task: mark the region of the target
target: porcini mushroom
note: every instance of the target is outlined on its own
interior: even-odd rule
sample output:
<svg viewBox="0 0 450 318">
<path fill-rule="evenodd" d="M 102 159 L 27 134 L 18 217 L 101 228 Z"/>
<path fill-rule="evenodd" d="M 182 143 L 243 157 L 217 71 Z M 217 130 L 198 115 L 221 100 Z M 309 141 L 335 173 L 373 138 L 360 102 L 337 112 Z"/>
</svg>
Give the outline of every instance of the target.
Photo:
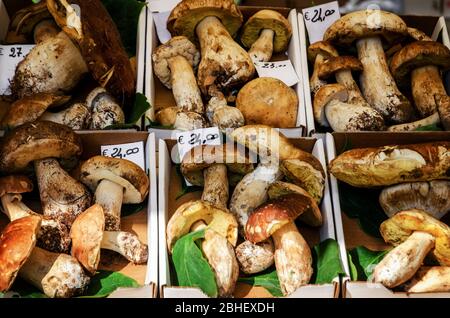
<svg viewBox="0 0 450 318">
<path fill-rule="evenodd" d="M 121 208 L 123 203 L 128 204 L 136 204 L 144 201 L 149 191 L 149 178 L 143 169 L 136 164 L 126 159 L 112 158 L 101 156 L 93 156 L 82 164 L 80 170 L 80 181 L 90 188 L 92 192 L 95 192 L 94 197 L 94 201 L 102 206 L 105 214 L 106 223 L 105 228 L 108 231 L 120 231 L 120 225 Z"/>
<path fill-rule="evenodd" d="M 267 9 L 265 10 L 261 10 L 251 16 L 243 26 L 240 39 L 245 48 L 250 48 L 248 52 L 253 61 L 258 62 L 269 62 L 273 53 L 278 53 L 283 52 L 287 49 L 292 33 L 292 29 L 288 20 L 283 15 L 276 11 Z"/>
<path fill-rule="evenodd" d="M 412 278 L 422 265 L 424 259 L 429 254 L 442 266 L 450 266 L 450 228 L 445 224 L 435 219 L 426 212 L 419 210 L 409 210 L 400 212 L 381 224 L 380 229 L 381 234 L 386 242 L 392 244 L 396 247 L 386 255 L 382 261 L 375 268 L 373 274 L 373 281 L 381 283 L 388 288 L 392 288 L 400 285 Z"/>
<path fill-rule="evenodd" d="M 88 95 L 86 99 L 86 105 L 91 111 L 91 119 L 89 127 L 91 129 L 102 129 L 106 128 L 111 125 L 124 124 L 125 122 L 125 117 L 124 113 L 122 109 L 115 99 L 102 87 L 98 87 L 91 91 Z"/>
<path fill-rule="evenodd" d="M 55 36 L 61 31 L 53 19 L 47 19 L 40 21 L 34 28 L 33 34 L 34 42 L 37 44 L 41 43 L 50 38 Z"/>
<path fill-rule="evenodd" d="M 450 267 L 446 266 L 435 266 L 433 267 L 421 267 L 410 281 L 407 282 L 403 288 L 407 293 L 425 293 L 450 292 Z"/>
<path fill-rule="evenodd" d="M 245 123 L 245 119 L 241 111 L 235 107 L 229 106 L 227 100 L 222 92 L 218 90 L 214 85 L 209 88 L 209 93 L 210 99 L 206 107 L 206 116 L 210 124 L 215 127 L 217 126 L 221 132 L 226 133 L 226 129 L 232 129 L 242 127 Z"/>
<path fill-rule="evenodd" d="M 308 60 L 314 64 L 313 69 L 313 73 L 310 79 L 310 87 L 311 93 L 316 94 L 319 89 L 323 86 L 327 84 L 325 81 L 321 80 L 318 76 L 318 72 L 320 65 L 324 62 L 329 58 L 333 57 L 337 57 L 339 55 L 336 49 L 332 45 L 331 43 L 322 41 L 312 44 L 308 49 Z"/>
<path fill-rule="evenodd" d="M 46 112 L 38 119 L 45 121 L 49 121 L 57 123 L 68 126 L 74 130 L 80 130 L 88 128 L 91 121 L 91 112 L 84 103 L 75 103 L 67 108 L 61 111 L 56 113 L 52 112 Z"/>
<path fill-rule="evenodd" d="M 399 124 L 407 122 L 412 118 L 413 112 L 413 108 L 408 100 L 399 90 L 389 70 L 382 42 L 382 37 L 390 41 L 408 35 L 408 31 L 406 23 L 398 16 L 392 13 L 379 10 L 366 10 L 349 13 L 345 15 L 328 28 L 324 36 L 324 40 L 341 45 L 347 45 L 353 43 L 356 39 L 356 43 L 359 59 L 363 66 L 363 71 L 360 78 L 361 88 L 363 94 L 367 102 L 374 108 L 381 113 L 387 122 L 395 124 Z"/>
<path fill-rule="evenodd" d="M 440 116 L 440 120 L 443 126 L 446 131 L 450 131 L 450 97 L 447 95 L 439 95 L 435 96 L 435 97 L 439 115 Z"/>
</svg>

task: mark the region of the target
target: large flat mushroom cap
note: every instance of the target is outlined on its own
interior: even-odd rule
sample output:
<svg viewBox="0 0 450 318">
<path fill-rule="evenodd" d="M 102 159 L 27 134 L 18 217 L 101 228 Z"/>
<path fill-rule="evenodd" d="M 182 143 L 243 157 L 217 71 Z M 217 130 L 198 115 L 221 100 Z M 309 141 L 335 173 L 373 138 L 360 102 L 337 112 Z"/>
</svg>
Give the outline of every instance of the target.
<svg viewBox="0 0 450 318">
<path fill-rule="evenodd" d="M 376 36 L 380 36 L 390 42 L 402 37 L 408 36 L 408 29 L 406 24 L 398 15 L 388 12 L 380 10 L 364 10 L 350 13 L 345 15 L 328 28 L 324 35 L 324 40 L 329 41 L 335 44 L 344 45 L 352 44 L 356 40 Z"/>
<path fill-rule="evenodd" d="M 0 292 L 5 292 L 10 288 L 16 277 L 19 270 L 26 261 L 34 248 L 36 243 L 37 234 L 39 230 L 41 222 L 41 218 L 38 216 L 28 216 L 16 220 L 8 224 L 0 235 Z"/>
<path fill-rule="evenodd" d="M 338 52 L 330 42 L 324 41 L 320 41 L 310 45 L 308 48 L 308 60 L 313 64 L 316 58 L 319 54 L 327 58 L 340 56 Z"/>
<path fill-rule="evenodd" d="M 435 247 L 431 253 L 441 266 L 450 266 L 450 227 L 444 223 L 437 220 L 424 211 L 412 209 L 412 210 L 404 211 L 400 212 L 381 224 L 380 231 L 383 238 L 386 242 L 396 246 L 404 242 L 412 233 L 417 231 L 429 233 L 436 238 Z"/>
<path fill-rule="evenodd" d="M 357 58 L 350 56 L 341 56 L 337 57 L 332 57 L 327 60 L 318 66 L 318 77 L 321 79 L 327 79 L 336 73 L 342 71 L 346 71 L 359 72 L 363 70 L 363 66 L 361 62 Z"/>
<path fill-rule="evenodd" d="M 196 27 L 204 18 L 212 16 L 217 17 L 228 31 L 230 35 L 234 37 L 241 26 L 243 21 L 243 17 L 238 7 L 233 0 L 182 0 L 172 11 L 167 22 L 167 28 L 173 36 L 178 35 L 183 35 L 189 38 L 189 40 L 195 43 L 196 42 Z"/>
<path fill-rule="evenodd" d="M 27 123 L 7 133 L 0 145 L 0 171 L 7 173 L 12 173 L 21 171 L 27 168 L 27 166 L 35 160 L 50 158 L 71 159 L 82 154 L 82 145 L 80 137 L 76 134 L 68 126 L 46 121 L 39 121 L 34 123 Z"/>
<path fill-rule="evenodd" d="M 272 127 L 281 128 L 295 128 L 297 121 L 297 116 L 299 100 L 294 90 L 278 79 L 267 77 L 260 77 L 249 82 L 239 91 L 236 102 L 236 106 L 242 113 L 245 119 L 246 124 L 264 124 Z"/>
<path fill-rule="evenodd" d="M 20 194 L 30 192 L 33 190 L 33 183 L 28 177 L 20 175 L 10 175 L 12 176 L 0 177 L 0 197 L 6 194 Z"/>
<path fill-rule="evenodd" d="M 243 27 L 241 34 L 241 42 L 245 47 L 250 48 L 254 42 L 258 39 L 262 30 L 269 29 L 274 31 L 273 50 L 276 53 L 282 52 L 286 50 L 292 34 L 292 29 L 290 23 L 283 15 L 276 11 L 272 10 L 260 10 L 247 20 L 247 21 Z"/>
<path fill-rule="evenodd" d="M 123 197 L 123 203 L 135 204 L 140 203 L 145 200 L 149 191 L 149 178 L 143 169 L 136 164 L 126 159 L 112 158 L 101 156 L 94 156 L 83 163 L 80 169 L 80 180 L 94 192 L 100 182 L 105 179 L 118 184 L 124 188 Z"/>
</svg>

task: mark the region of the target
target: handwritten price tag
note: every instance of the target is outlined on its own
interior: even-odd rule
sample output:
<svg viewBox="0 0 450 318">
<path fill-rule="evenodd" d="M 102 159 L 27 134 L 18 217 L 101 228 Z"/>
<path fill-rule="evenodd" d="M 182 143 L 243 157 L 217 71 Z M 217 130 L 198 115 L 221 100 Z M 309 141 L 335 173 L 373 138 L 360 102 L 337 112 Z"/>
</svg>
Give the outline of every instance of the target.
<svg viewBox="0 0 450 318">
<path fill-rule="evenodd" d="M 123 144 L 115 145 L 101 145 L 101 155 L 108 157 L 124 159 L 131 161 L 138 165 L 145 171 L 145 163 L 144 146 L 144 142 L 136 142 L 132 143 Z"/>
<path fill-rule="evenodd" d="M 341 18 L 340 14 L 338 1 L 334 1 L 326 4 L 308 8 L 302 10 L 305 23 L 309 36 L 309 40 L 311 44 L 323 40 L 323 37 L 327 29 L 336 21 Z"/>
<path fill-rule="evenodd" d="M 16 66 L 21 62 L 34 46 L 35 45 L 0 45 L 0 67 L 1 71 L 0 82 L 0 95 L 7 95 L 11 94 L 10 87 L 10 82 L 13 78 L 15 73 Z"/>
<path fill-rule="evenodd" d="M 185 132 L 180 132 L 175 135 L 177 139 L 179 156 L 181 161 L 184 155 L 188 152 L 193 148 L 200 145 L 222 145 L 222 135 L 217 127 L 207 128 L 194 130 Z"/>
<path fill-rule="evenodd" d="M 293 86 L 299 82 L 299 78 L 290 60 L 284 60 L 286 61 L 268 62 L 254 62 L 259 77 L 269 77 L 276 78 L 282 81 L 289 86 Z"/>
</svg>

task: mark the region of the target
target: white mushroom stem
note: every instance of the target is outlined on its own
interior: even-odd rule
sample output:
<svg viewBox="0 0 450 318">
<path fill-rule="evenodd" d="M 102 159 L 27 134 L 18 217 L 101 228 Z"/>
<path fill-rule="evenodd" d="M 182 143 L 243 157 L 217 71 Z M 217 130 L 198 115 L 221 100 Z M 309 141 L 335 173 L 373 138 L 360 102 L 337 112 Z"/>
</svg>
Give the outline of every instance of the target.
<svg viewBox="0 0 450 318">
<path fill-rule="evenodd" d="M 198 113 L 194 112 L 182 112 L 180 111 L 176 113 L 175 117 L 175 121 L 173 124 L 175 129 L 177 130 L 184 131 L 188 131 L 203 128 L 208 127 L 206 121 L 202 115 Z"/>
<path fill-rule="evenodd" d="M 335 74 L 336 79 L 337 83 L 341 84 L 345 86 L 348 92 L 348 104 L 358 105 L 367 107 L 371 107 L 370 106 L 362 95 L 362 94 L 357 84 L 354 79 L 352 74 L 350 70 L 343 70 L 345 71 L 340 71 Z"/>
<path fill-rule="evenodd" d="M 227 128 L 238 128 L 244 126 L 245 122 L 244 116 L 240 110 L 235 107 L 228 106 L 227 101 L 223 93 L 218 90 L 215 86 L 210 86 L 209 93 L 211 98 L 207 105 L 206 112 L 207 117 L 209 121 L 212 126 L 217 126 L 222 132 L 226 132 Z"/>
<path fill-rule="evenodd" d="M 411 279 L 422 265 L 424 260 L 427 255 L 435 246 L 435 237 L 428 233 L 417 231 L 412 234 L 408 239 L 388 253 L 380 263 L 375 268 L 373 274 L 373 282 L 384 284 L 383 285 L 388 288 L 393 288 L 402 284 Z"/>
<path fill-rule="evenodd" d="M 82 267 L 75 258 L 65 254 L 52 253 L 36 247 L 32 252 L 27 261 L 22 267 L 19 272 L 19 276 L 26 281 L 44 292 L 47 297 L 56 298 L 66 298 L 76 296 L 82 294 L 88 286 L 90 279 L 85 273 Z"/>
<path fill-rule="evenodd" d="M 90 111 L 85 105 L 80 103 L 77 103 L 64 110 L 58 113 L 46 112 L 40 117 L 40 120 L 50 121 L 68 126 L 74 130 L 79 130 L 84 129 L 88 127 L 88 122 L 90 119 Z"/>
<path fill-rule="evenodd" d="M 254 42 L 248 52 L 250 56 L 254 62 L 267 62 L 271 59 L 273 52 L 273 42 L 275 34 L 272 29 L 263 29 L 260 34 L 259 38 Z"/>
<path fill-rule="evenodd" d="M 116 252 L 120 254 L 130 261 L 136 264 L 143 264 L 147 262 L 148 258 L 148 247 L 145 243 L 140 242 L 137 236 L 133 234 L 128 232 L 110 231 L 105 231 L 103 234 L 103 238 L 101 244 L 101 248 L 111 250 Z"/>
<path fill-rule="evenodd" d="M 105 216 L 105 231 L 120 231 L 120 222 L 121 210 L 123 199 L 123 192 L 124 190 L 122 186 L 114 182 L 104 179 L 98 185 L 95 192 L 94 199 L 95 203 L 100 204 L 104 210 Z"/>
<path fill-rule="evenodd" d="M 388 128 L 388 131 L 392 132 L 413 131 L 414 131 L 422 127 L 439 124 L 441 120 L 438 112 L 436 112 L 430 116 L 420 120 L 410 123 L 395 125 Z"/>
<path fill-rule="evenodd" d="M 378 36 L 362 39 L 357 41 L 357 48 L 359 57 L 364 69 L 360 79 L 361 81 L 361 88 L 367 102 L 384 116 L 386 120 L 395 123 L 404 123 L 410 120 L 412 108 L 408 100 L 402 94 L 399 90 L 390 72 L 386 59 L 381 40 Z"/>
<path fill-rule="evenodd" d="M 284 226 L 273 234 L 272 236 L 275 246 L 275 264 L 283 295 L 289 295 L 294 292 L 300 287 L 308 284 L 313 273 L 311 251 L 307 243 L 296 227 L 295 223 L 291 222 Z"/>
<path fill-rule="evenodd" d="M 2 210 L 11 222 L 18 219 L 32 215 L 37 215 L 33 211 L 26 206 L 21 200 L 21 196 L 19 195 L 6 194 L 1 197 Z"/>
<path fill-rule="evenodd" d="M 181 56 L 175 56 L 167 60 L 171 73 L 171 82 L 173 95 L 176 103 L 180 110 L 184 112 L 187 111 L 202 114 L 204 111 L 203 102 L 192 67 L 185 57 Z"/>
<path fill-rule="evenodd" d="M 214 206 L 222 210 L 227 211 L 227 205 L 229 197 L 229 187 L 227 173 L 227 168 L 225 164 L 214 164 L 209 167 L 203 170 L 204 180 L 204 188 L 201 199 L 212 204 Z"/>
<path fill-rule="evenodd" d="M 421 267 L 412 280 L 407 283 L 405 287 L 405 291 L 409 293 L 429 293 L 446 292 L 450 292 L 450 267 L 438 266 L 434 267 Z"/>
<path fill-rule="evenodd" d="M 323 55 L 321 54 L 317 54 L 314 64 L 313 74 L 312 75 L 310 81 L 310 89 L 312 94 L 315 95 L 319 89 L 327 84 L 327 82 L 320 79 L 318 75 L 319 66 L 324 63 L 325 59 Z"/>
</svg>

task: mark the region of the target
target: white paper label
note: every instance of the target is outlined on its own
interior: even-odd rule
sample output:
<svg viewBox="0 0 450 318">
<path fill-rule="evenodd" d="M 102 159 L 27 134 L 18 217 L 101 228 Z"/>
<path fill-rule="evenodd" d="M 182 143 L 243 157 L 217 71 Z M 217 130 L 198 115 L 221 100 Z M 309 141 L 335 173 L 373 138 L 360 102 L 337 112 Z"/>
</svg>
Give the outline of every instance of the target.
<svg viewBox="0 0 450 318">
<path fill-rule="evenodd" d="M 169 11 L 169 12 L 182 0 L 150 0 L 149 3 L 149 7 L 152 13 L 153 12 L 162 12 Z"/>
<path fill-rule="evenodd" d="M 323 40 L 323 37 L 327 29 L 336 21 L 341 18 L 338 1 L 335 1 L 325 4 L 304 9 L 302 11 L 309 38 L 311 44 Z"/>
<path fill-rule="evenodd" d="M 189 131 L 176 133 L 176 137 L 178 146 L 178 150 L 180 161 L 184 156 L 188 152 L 193 148 L 197 146 L 204 145 L 222 145 L 222 136 L 218 128 L 219 127 L 212 127 L 208 128 L 200 129 Z"/>
<path fill-rule="evenodd" d="M 155 26 L 158 38 L 161 43 L 165 43 L 171 39 L 171 35 L 167 28 L 167 21 L 170 14 L 170 10 L 165 12 L 157 12 L 152 13 Z"/>
<path fill-rule="evenodd" d="M 145 171 L 145 159 L 144 148 L 144 144 L 141 140 L 141 142 L 128 143 L 124 144 L 114 145 L 101 145 L 101 152 L 102 156 L 124 159 L 131 161 L 138 165 Z"/>
<path fill-rule="evenodd" d="M 299 78 L 290 60 L 284 60 L 286 61 L 268 62 L 254 62 L 259 77 L 269 77 L 276 78 L 282 81 L 289 86 L 293 86 L 299 82 Z"/>
<path fill-rule="evenodd" d="M 1 72 L 0 81 L 0 95 L 7 95 L 11 94 L 10 87 L 10 82 L 14 77 L 16 67 L 25 57 L 35 45 L 0 45 L 0 68 Z"/>
</svg>

